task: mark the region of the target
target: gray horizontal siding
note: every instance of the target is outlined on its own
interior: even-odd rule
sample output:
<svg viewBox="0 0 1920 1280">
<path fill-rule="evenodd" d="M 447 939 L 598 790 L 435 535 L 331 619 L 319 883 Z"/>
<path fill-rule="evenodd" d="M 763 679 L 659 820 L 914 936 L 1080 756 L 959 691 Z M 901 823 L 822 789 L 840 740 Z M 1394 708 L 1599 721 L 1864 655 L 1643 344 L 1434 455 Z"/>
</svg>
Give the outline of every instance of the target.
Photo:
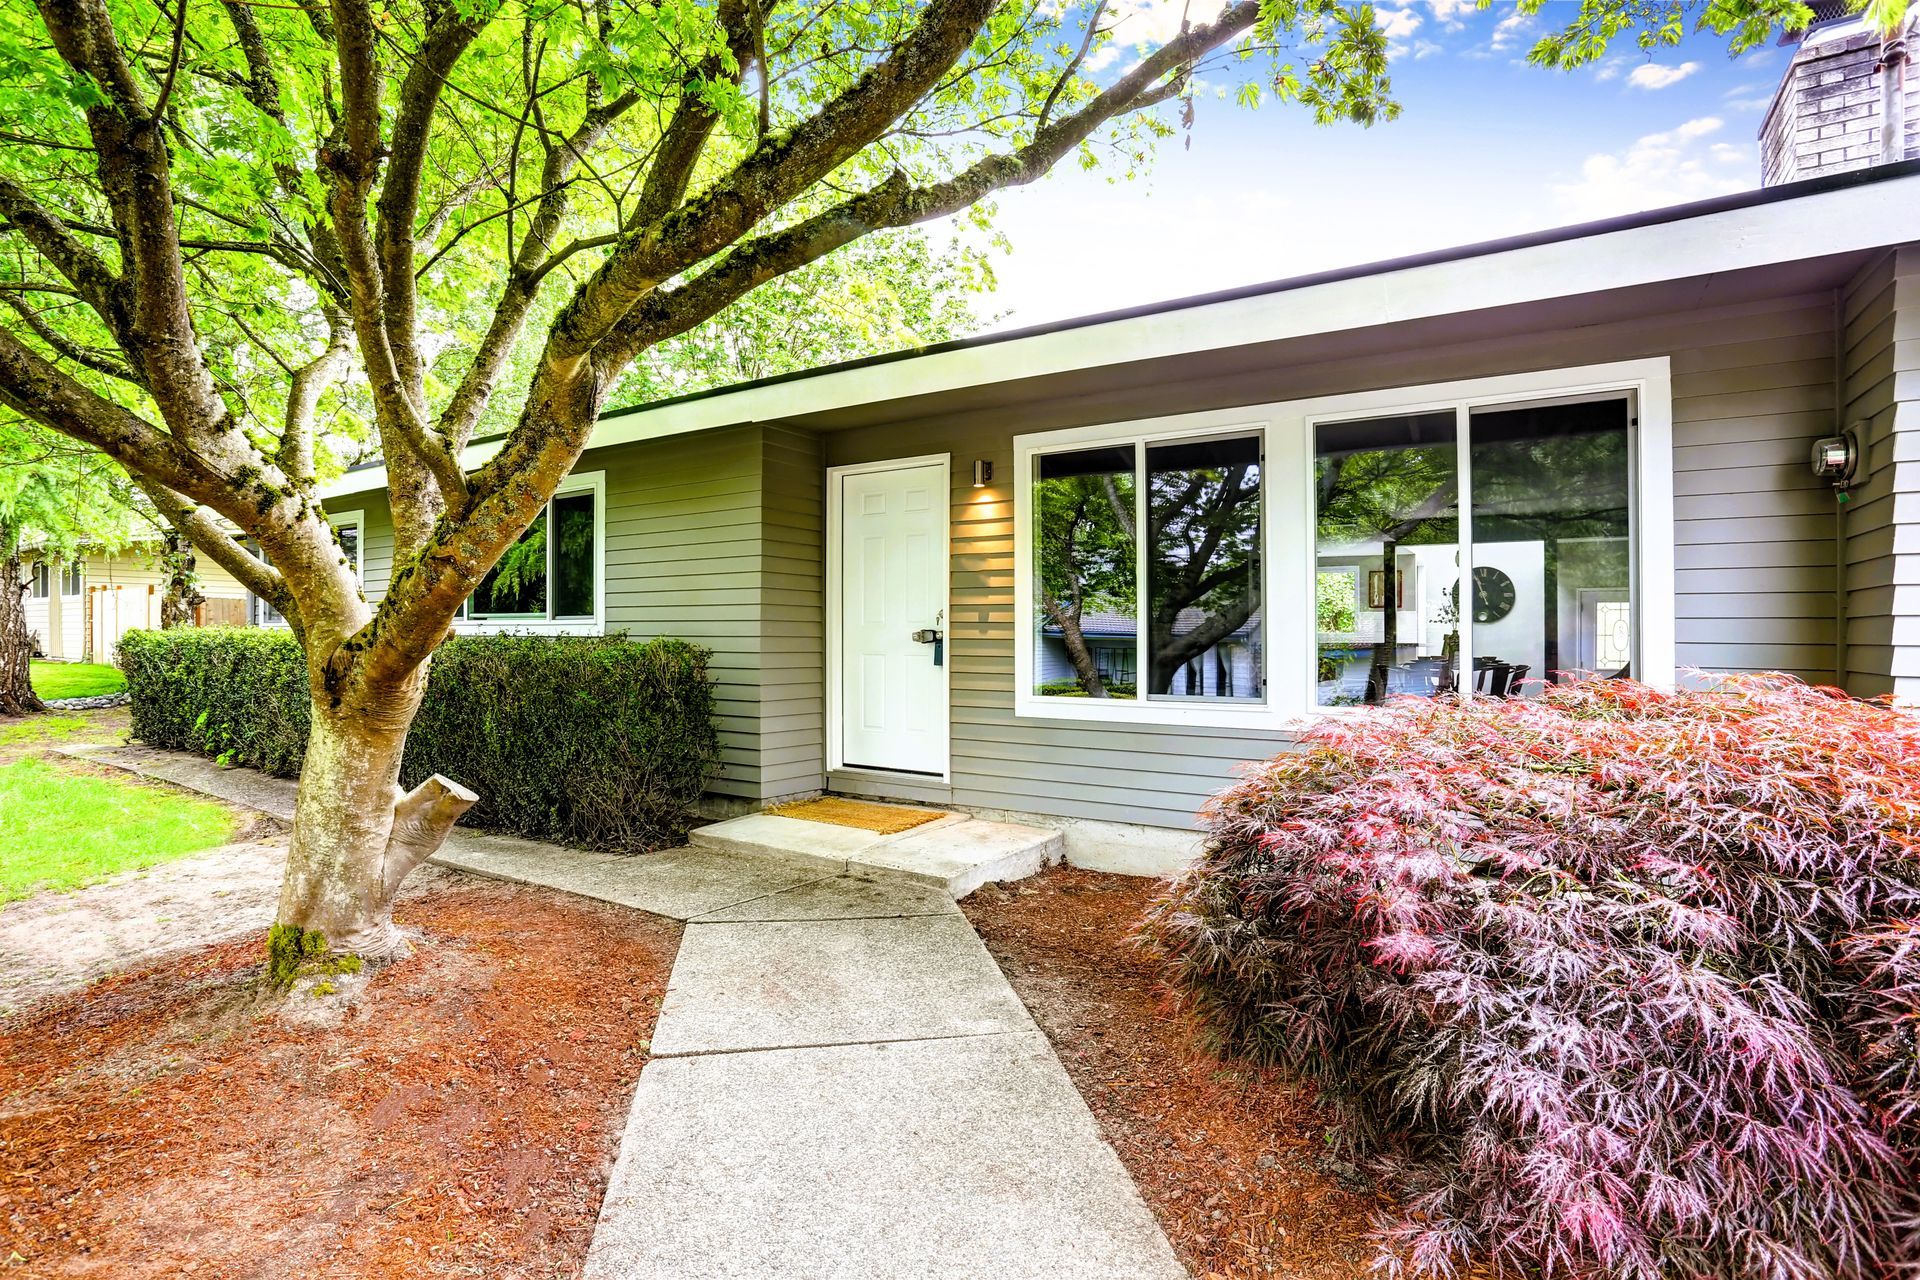
<svg viewBox="0 0 1920 1280">
<path fill-rule="evenodd" d="M 1845 422 L 1858 425 L 1866 446 L 1864 475 L 1853 492 L 1845 513 L 1846 686 L 1862 695 L 1890 694 L 1920 700 L 1920 250 L 1908 245 L 1885 253 L 1858 274 L 1842 292 L 1841 362 Z"/>
<path fill-rule="evenodd" d="M 719 795 L 747 801 L 820 788 L 823 758 L 820 524 L 818 441 L 809 433 L 784 428 L 742 427 L 589 451 L 574 471 L 606 473 L 605 625 L 639 639 L 670 636 L 711 649 L 722 760 L 711 790 Z M 378 600 L 390 583 L 393 533 L 384 493 L 349 500 L 366 509 L 365 570 L 368 598 Z"/>
<path fill-rule="evenodd" d="M 986 499 L 970 485 L 971 463 L 984 458 L 1010 479 L 1015 434 L 1158 414 L 1659 355 L 1671 359 L 1675 400 L 1676 628 L 1680 663 L 1714 669 L 1783 669 L 1826 682 L 1835 678 L 1836 530 L 1832 496 L 1806 469 L 1807 441 L 1831 429 L 1834 414 L 1835 300 L 1825 292 L 1676 314 L 1640 315 L 1575 330 L 1522 333 L 1465 343 L 1392 348 L 1390 335 L 1364 357 L 1274 363 L 1202 382 L 1167 381 L 1009 411 L 975 412 L 827 435 L 827 459 L 834 466 L 943 451 L 953 455 L 950 657 L 952 665 L 952 783 L 943 787 L 834 773 L 834 790 L 1050 815 L 1187 827 L 1206 798 L 1233 778 L 1236 766 L 1284 748 L 1280 736 L 1218 728 L 1112 725 L 1016 718 L 1013 713 L 1012 492 L 1004 480 Z"/>
</svg>

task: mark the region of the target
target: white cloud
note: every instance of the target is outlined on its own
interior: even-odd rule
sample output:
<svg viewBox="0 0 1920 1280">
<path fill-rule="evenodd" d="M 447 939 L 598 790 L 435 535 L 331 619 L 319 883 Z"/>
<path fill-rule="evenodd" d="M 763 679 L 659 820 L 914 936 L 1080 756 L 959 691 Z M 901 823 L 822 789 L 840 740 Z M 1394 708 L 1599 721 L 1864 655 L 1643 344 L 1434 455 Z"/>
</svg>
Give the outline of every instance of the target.
<svg viewBox="0 0 1920 1280">
<path fill-rule="evenodd" d="M 1474 0 L 1428 0 L 1429 7 L 1432 11 L 1434 18 L 1448 30 L 1458 30 L 1464 26 L 1466 19 L 1471 17 L 1478 11 Z"/>
<path fill-rule="evenodd" d="M 1495 52 L 1505 52 L 1529 34 L 1534 22 L 1533 15 L 1516 8 L 1497 23 L 1492 36 L 1491 49 Z"/>
<path fill-rule="evenodd" d="M 1399 9 L 1380 8 L 1375 11 L 1376 24 L 1389 41 L 1404 41 L 1422 26 L 1422 16 L 1410 7 Z"/>
<path fill-rule="evenodd" d="M 1643 136 L 1621 152 L 1592 154 L 1582 163 L 1579 180 L 1553 186 L 1554 201 L 1562 213 L 1578 221 L 1671 205 L 1749 189 L 1758 179 L 1758 165 L 1752 149 L 1713 139 L 1725 122 L 1710 116 L 1691 119 L 1669 131 Z"/>
<path fill-rule="evenodd" d="M 1701 63 L 1689 61 L 1675 67 L 1656 63 L 1646 63 L 1635 68 L 1627 77 L 1627 83 L 1630 87 L 1650 90 L 1660 90 L 1680 82 L 1701 69 Z"/>
<path fill-rule="evenodd" d="M 1175 0 L 1115 0 L 1107 6 L 1110 17 L 1103 20 L 1113 31 L 1117 40 L 1131 46 L 1143 43 L 1157 46 L 1179 34 L 1183 19 L 1197 26 L 1214 20 L 1225 5 L 1207 0 L 1191 5 Z"/>
<path fill-rule="evenodd" d="M 1593 75 L 1595 80 L 1602 82 L 1608 82 L 1618 78 L 1625 69 L 1625 60 L 1617 57 L 1610 57 L 1592 64 Z"/>
</svg>

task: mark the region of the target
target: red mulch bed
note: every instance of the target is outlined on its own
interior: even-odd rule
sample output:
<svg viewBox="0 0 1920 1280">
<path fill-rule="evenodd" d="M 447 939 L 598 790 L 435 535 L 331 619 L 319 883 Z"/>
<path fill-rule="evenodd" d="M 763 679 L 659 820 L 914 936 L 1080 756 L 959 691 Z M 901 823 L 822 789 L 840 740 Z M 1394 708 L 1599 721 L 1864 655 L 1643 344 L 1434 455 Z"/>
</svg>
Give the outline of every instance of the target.
<svg viewBox="0 0 1920 1280">
<path fill-rule="evenodd" d="M 679 939 L 678 924 L 548 891 L 481 881 L 459 881 L 403 901 L 396 917 L 427 937 L 414 956 L 378 973 L 338 1025 L 322 1028 L 262 1014 L 256 984 L 265 939 L 256 936 L 204 948 L 38 1007 L 0 1032 L 0 1260 L 36 1276 L 229 1277 L 575 1276 L 582 1262 Z"/>
<path fill-rule="evenodd" d="M 1152 881 L 1060 868 L 1015 886 L 988 886 L 961 904 L 1020 996 L 1043 1028 L 1185 1264 L 1201 1277 L 1297 1277 L 1303 1280 L 1344 1280 L 1364 1274 L 1375 1253 L 1365 1238 L 1377 1200 L 1352 1184 L 1358 1172 L 1333 1162 L 1327 1152 L 1328 1120 L 1306 1091 L 1273 1072 L 1229 1065 L 1195 1046 L 1187 1024 L 1171 1012 L 1152 959 L 1129 939 L 1156 887 Z"/>
</svg>

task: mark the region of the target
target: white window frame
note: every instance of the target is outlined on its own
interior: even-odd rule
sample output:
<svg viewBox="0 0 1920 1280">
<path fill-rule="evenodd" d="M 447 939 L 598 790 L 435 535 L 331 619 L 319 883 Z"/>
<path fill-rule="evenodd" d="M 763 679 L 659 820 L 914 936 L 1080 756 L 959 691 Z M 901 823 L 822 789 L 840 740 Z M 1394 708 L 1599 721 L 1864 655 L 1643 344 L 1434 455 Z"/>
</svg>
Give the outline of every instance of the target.
<svg viewBox="0 0 1920 1280">
<path fill-rule="evenodd" d="M 85 565 L 83 560 L 75 558 L 61 563 L 58 570 L 59 584 L 59 595 L 64 600 L 81 598 L 85 592 Z M 66 590 L 70 574 L 75 587 L 73 591 Z"/>
<path fill-rule="evenodd" d="M 552 527 L 552 506 L 555 500 L 578 493 L 591 493 L 594 498 L 594 611 L 592 615 L 557 617 L 550 615 L 553 604 L 553 555 L 557 553 L 557 541 L 549 536 L 548 593 L 549 616 L 542 618 L 530 616 L 504 616 L 497 618 L 475 618 L 467 616 L 467 606 L 463 604 L 461 614 L 455 618 L 454 629 L 459 634 L 546 634 L 603 635 L 607 613 L 606 534 L 607 513 L 605 470 L 568 476 L 547 500 L 546 508 L 550 534 Z"/>
<path fill-rule="evenodd" d="M 329 523 L 336 530 L 350 526 L 354 528 L 357 534 L 353 569 L 356 582 L 364 591 L 365 579 L 364 569 L 365 563 L 367 530 L 364 510 L 353 510 L 327 514 Z M 265 616 L 269 604 L 257 595 L 249 593 L 249 616 L 255 626 L 285 630 L 289 625 L 284 617 L 270 619 Z M 258 558 L 265 558 L 256 546 L 255 553 Z"/>
<path fill-rule="evenodd" d="M 1145 724 L 1201 724 L 1259 729 L 1277 722 L 1275 673 L 1286 670 L 1275 651 L 1271 604 L 1275 559 L 1282 549 L 1276 525 L 1289 514 L 1271 499 L 1276 491 L 1269 479 L 1276 451 L 1274 404 L 1168 416 L 1018 436 L 1014 439 L 1016 717 L 1034 719 L 1104 721 Z M 1147 448 L 1169 440 L 1238 438 L 1247 436 L 1259 438 L 1262 452 L 1262 621 L 1268 635 L 1260 674 L 1264 696 L 1258 699 L 1149 698 L 1099 699 L 1036 694 L 1035 634 L 1031 622 L 1034 595 L 1033 530 L 1033 466 L 1039 456 L 1099 446 L 1133 445 Z M 1138 637 L 1146 636 L 1147 592 L 1137 583 Z M 1145 678 L 1145 654 L 1136 651 L 1136 680 Z M 1144 513 L 1147 494 L 1136 493 L 1136 510 Z M 1141 518 L 1135 522 L 1144 540 L 1146 525 Z"/>
<path fill-rule="evenodd" d="M 1493 376 L 1083 427 L 1014 437 L 1015 716 L 1020 719 L 1091 721 L 1148 725 L 1173 724 L 1278 731 L 1348 710 L 1315 705 L 1317 638 L 1313 593 L 1318 567 L 1314 522 L 1314 427 L 1320 422 L 1454 408 L 1464 422 L 1473 407 L 1628 392 L 1635 406 L 1630 492 L 1632 529 L 1632 597 L 1636 608 L 1635 679 L 1668 690 L 1675 682 L 1675 618 L 1672 405 L 1670 360 L 1661 357 Z M 1265 436 L 1263 617 L 1266 621 L 1265 704 L 1179 700 L 1058 698 L 1034 694 L 1035 636 L 1031 623 L 1034 584 L 1032 480 L 1035 456 L 1064 449 L 1203 435 L 1223 435 L 1256 429 Z M 1463 456 L 1461 505 L 1469 507 L 1471 474 Z M 1471 580 L 1470 544 L 1463 546 L 1462 579 Z M 1463 429 L 1459 446 L 1465 454 L 1471 441 Z"/>
<path fill-rule="evenodd" d="M 43 558 L 35 560 L 29 567 L 29 599 L 47 600 L 53 595 L 53 588 L 51 571 L 48 561 Z"/>
<path fill-rule="evenodd" d="M 364 510 L 351 510 L 329 516 L 329 521 L 337 533 L 341 528 L 352 527 L 356 530 L 356 542 L 353 569 L 356 581 L 364 589 L 365 577 L 364 570 L 367 530 Z"/>
</svg>

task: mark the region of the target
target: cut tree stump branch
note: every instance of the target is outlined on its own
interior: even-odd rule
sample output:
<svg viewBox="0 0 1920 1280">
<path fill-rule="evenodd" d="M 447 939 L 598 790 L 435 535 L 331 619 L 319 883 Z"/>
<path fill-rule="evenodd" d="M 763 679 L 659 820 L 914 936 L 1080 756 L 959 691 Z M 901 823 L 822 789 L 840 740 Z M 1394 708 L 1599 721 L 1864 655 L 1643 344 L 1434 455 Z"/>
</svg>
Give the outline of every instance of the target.
<svg viewBox="0 0 1920 1280">
<path fill-rule="evenodd" d="M 394 821 L 383 861 L 383 874 L 389 898 L 413 870 L 437 852 L 460 817 L 479 800 L 477 793 L 454 781 L 436 773 L 396 800 Z"/>
</svg>

